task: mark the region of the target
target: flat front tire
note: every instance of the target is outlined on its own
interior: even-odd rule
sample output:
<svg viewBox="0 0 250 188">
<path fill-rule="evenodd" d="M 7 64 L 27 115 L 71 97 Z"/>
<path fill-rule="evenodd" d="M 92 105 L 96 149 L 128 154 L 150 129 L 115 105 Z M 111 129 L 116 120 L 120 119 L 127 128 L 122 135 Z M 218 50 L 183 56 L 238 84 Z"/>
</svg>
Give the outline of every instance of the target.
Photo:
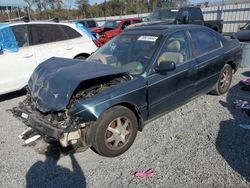
<svg viewBox="0 0 250 188">
<path fill-rule="evenodd" d="M 101 117 L 95 122 L 94 129 L 94 135 L 93 146 L 95 151 L 101 155 L 108 157 L 114 157 L 119 155 L 125 152 L 133 143 L 136 137 L 138 129 L 138 121 L 134 113 L 129 109 L 125 107 L 121 106 L 116 106 L 109 109 L 101 115 Z"/>
</svg>

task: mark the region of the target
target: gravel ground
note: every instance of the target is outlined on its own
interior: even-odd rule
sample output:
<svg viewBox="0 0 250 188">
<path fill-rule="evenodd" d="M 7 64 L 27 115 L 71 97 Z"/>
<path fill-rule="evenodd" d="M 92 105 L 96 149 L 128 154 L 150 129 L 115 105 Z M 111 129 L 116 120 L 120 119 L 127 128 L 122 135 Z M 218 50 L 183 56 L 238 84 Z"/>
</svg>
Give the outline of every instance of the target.
<svg viewBox="0 0 250 188">
<path fill-rule="evenodd" d="M 228 94 L 220 97 L 209 95 L 202 96 L 148 124 L 142 133 L 138 133 L 135 143 L 132 146 L 125 154 L 115 158 L 106 158 L 98 155 L 90 150 L 72 155 L 64 156 L 57 159 L 38 154 L 33 147 L 24 147 L 22 142 L 17 136 L 26 129 L 25 125 L 13 117 L 7 110 L 15 106 L 24 99 L 23 93 L 19 92 L 3 96 L 0 96 L 0 187 L 102 187 L 223 187 L 250 187 L 250 130 L 240 128 L 238 124 L 250 124 L 250 118 L 245 114 L 239 110 L 233 107 L 233 101 L 237 99 L 242 99 L 250 101 L 250 93 L 245 91 L 241 91 L 238 81 L 250 75 L 250 71 L 246 69 L 240 69 L 235 76 L 231 89 Z M 136 178 L 130 174 L 135 171 L 143 171 L 150 168 L 154 169 L 154 176 L 150 178 Z"/>
</svg>

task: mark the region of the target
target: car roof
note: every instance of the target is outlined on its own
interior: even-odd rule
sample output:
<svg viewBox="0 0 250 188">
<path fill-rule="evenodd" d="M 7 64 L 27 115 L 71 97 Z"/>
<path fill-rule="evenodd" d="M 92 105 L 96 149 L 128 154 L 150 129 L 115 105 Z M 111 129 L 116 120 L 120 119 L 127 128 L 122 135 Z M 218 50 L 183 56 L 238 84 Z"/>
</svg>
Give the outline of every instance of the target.
<svg viewBox="0 0 250 188">
<path fill-rule="evenodd" d="M 26 22 L 22 21 L 12 22 L 7 22 L 5 23 L 11 26 L 18 25 L 36 24 L 44 24 L 59 25 L 72 25 L 72 26 L 76 23 L 74 22 L 69 22 L 67 21 L 63 22 L 65 21 L 60 22 L 62 21 L 58 22 L 50 21 L 46 21 L 40 20 L 42 21 L 34 21 Z"/>
<path fill-rule="evenodd" d="M 169 24 L 171 25 L 164 24 L 164 22 L 158 23 L 160 22 L 152 22 L 154 23 L 149 22 L 149 23 L 138 24 L 134 26 L 130 27 L 123 32 L 128 33 L 140 33 L 148 34 L 146 33 L 160 35 L 165 35 L 171 32 L 175 31 L 186 30 L 196 28 L 202 29 L 206 29 L 208 28 L 203 26 L 197 25 L 191 25 L 187 24 L 181 25 Z"/>
<path fill-rule="evenodd" d="M 142 18 L 124 18 L 122 19 L 109 19 L 106 21 L 119 21 L 132 20 L 142 20 Z"/>
</svg>

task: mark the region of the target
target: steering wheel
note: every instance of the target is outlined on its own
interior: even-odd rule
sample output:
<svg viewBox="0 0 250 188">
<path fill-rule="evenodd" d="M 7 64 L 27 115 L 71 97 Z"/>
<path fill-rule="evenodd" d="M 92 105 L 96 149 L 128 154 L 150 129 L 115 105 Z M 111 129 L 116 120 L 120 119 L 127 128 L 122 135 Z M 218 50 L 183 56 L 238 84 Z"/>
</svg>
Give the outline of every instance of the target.
<svg viewBox="0 0 250 188">
<path fill-rule="evenodd" d="M 144 55 L 140 55 L 134 59 L 136 60 L 134 61 L 142 63 L 149 62 L 147 61 L 151 58 L 145 55 L 143 56 Z"/>
<path fill-rule="evenodd" d="M 141 74 L 143 70 L 143 66 L 142 63 L 141 63 L 137 61 L 133 61 L 129 63 L 123 66 L 123 67 L 127 68 L 132 75 L 136 75 Z"/>
</svg>

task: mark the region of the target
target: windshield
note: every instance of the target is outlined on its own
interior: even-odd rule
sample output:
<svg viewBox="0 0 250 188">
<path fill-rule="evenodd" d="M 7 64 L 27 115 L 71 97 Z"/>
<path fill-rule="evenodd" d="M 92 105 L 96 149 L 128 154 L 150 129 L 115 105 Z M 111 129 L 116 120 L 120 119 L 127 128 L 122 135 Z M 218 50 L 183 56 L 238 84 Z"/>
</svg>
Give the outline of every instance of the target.
<svg viewBox="0 0 250 188">
<path fill-rule="evenodd" d="M 247 23 L 243 28 L 243 30 L 250 30 L 250 23 Z"/>
<path fill-rule="evenodd" d="M 148 15 L 150 16 L 146 17 L 149 19 L 147 20 L 165 20 L 169 19 L 170 20 L 174 20 L 177 14 L 178 10 L 174 9 L 165 9 L 163 10 L 159 10 L 155 11 Z"/>
<path fill-rule="evenodd" d="M 121 21 L 117 21 L 113 20 L 115 21 L 106 21 L 104 25 L 103 26 L 103 27 L 108 28 L 117 28 L 119 24 Z"/>
<path fill-rule="evenodd" d="M 122 67 L 127 69 L 131 75 L 138 75 L 143 73 L 155 51 L 158 44 L 158 36 L 150 35 L 120 35 L 113 39 L 106 44 L 98 50 L 92 55 L 87 59 L 90 61 L 99 61 L 99 62 L 117 67 Z"/>
</svg>

